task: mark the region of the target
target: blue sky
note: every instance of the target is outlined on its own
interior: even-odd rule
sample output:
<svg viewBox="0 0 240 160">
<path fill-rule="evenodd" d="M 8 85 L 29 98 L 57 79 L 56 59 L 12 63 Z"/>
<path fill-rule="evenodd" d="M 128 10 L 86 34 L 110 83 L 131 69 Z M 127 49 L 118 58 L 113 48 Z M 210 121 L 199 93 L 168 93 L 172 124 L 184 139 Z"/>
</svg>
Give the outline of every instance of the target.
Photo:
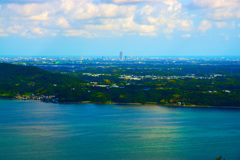
<svg viewBox="0 0 240 160">
<path fill-rule="evenodd" d="M 141 56 L 215 56 L 240 55 L 240 0 L 50 0 L 2 0 L 0 3 L 0 55 L 37 56 L 45 55 L 50 56 L 118 56 L 119 52 L 123 51 L 124 55 Z"/>
</svg>

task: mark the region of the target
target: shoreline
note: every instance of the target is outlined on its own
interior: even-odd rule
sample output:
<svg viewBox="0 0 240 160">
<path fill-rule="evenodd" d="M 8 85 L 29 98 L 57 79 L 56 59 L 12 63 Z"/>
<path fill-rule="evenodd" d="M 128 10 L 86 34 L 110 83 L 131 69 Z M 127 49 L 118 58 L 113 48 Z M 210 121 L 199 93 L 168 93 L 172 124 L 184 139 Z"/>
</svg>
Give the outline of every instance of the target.
<svg viewBox="0 0 240 160">
<path fill-rule="evenodd" d="M 136 103 L 118 103 L 114 102 L 110 103 L 96 103 L 88 101 L 84 101 L 80 102 L 59 102 L 54 104 L 91 104 L 104 105 L 108 104 L 109 105 L 113 104 L 114 105 L 127 105 L 144 106 L 156 106 L 171 107 L 188 108 L 217 108 L 234 109 L 240 109 L 240 106 L 213 106 L 205 105 L 207 106 L 203 105 L 190 105 L 180 106 L 176 104 L 168 104 L 170 105 L 161 104 L 145 103 L 146 104 Z M 35 99 L 29 100 L 22 100 L 13 98 L 5 97 L 0 97 L 0 99 L 12 100 L 27 101 L 38 101 L 46 103 L 54 103 L 52 102 L 47 102 L 39 100 L 33 100 Z"/>
</svg>

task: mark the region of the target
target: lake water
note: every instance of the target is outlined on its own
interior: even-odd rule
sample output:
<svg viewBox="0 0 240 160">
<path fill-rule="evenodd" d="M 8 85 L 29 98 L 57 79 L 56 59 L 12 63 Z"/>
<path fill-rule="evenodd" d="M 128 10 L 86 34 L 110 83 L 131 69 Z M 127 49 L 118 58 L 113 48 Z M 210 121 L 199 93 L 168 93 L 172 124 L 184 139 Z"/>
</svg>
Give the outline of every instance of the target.
<svg viewBox="0 0 240 160">
<path fill-rule="evenodd" d="M 130 160 L 166 160 L 213 160 L 221 155 L 228 160 L 240 160 L 240 109 L 202 108 L 192 108 L 149 106 L 109 105 L 79 104 L 65 105 L 37 102 L 39 101 L 22 101 L 0 100 L 0 159 L 7 160 L 16 160 L 20 159 L 33 160 L 75 160 L 79 159 L 86 160 L 105 160 L 109 159 Z"/>
</svg>

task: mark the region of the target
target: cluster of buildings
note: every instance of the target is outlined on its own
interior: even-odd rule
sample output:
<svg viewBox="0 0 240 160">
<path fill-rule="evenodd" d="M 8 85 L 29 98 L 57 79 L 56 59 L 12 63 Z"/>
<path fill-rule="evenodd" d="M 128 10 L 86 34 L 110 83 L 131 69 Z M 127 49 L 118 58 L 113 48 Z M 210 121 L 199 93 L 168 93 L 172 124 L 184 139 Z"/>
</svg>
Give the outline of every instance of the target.
<svg viewBox="0 0 240 160">
<path fill-rule="evenodd" d="M 149 78 L 153 80 L 160 79 L 184 79 L 188 78 L 201 79 L 213 79 L 213 77 L 209 76 L 211 77 L 197 77 L 193 74 L 194 75 L 178 76 L 163 76 L 147 75 L 143 76 L 127 75 L 120 75 L 120 77 L 118 78 L 123 79 L 136 80 L 140 80 L 144 79 Z"/>
<path fill-rule="evenodd" d="M 223 93 L 231 93 L 231 91 L 229 90 L 222 90 Z M 211 91 L 210 89 L 209 91 L 206 92 L 209 93 L 217 93 L 217 91 L 215 90 Z"/>
<path fill-rule="evenodd" d="M 126 55 L 124 58 L 123 53 L 121 50 L 119 57 L 119 60 L 123 60 L 121 61 L 125 60 L 129 59 L 128 60 L 132 60 L 132 56 L 131 56 L 128 58 Z M 137 59 L 138 59 L 138 58 L 137 57 Z"/>
<path fill-rule="evenodd" d="M 125 75 L 120 75 L 119 77 L 120 79 L 135 80 L 140 80 L 144 79 L 149 78 L 153 80 L 160 79 L 184 79 L 188 78 L 199 79 L 213 79 L 219 76 L 224 76 L 221 74 L 215 74 L 208 76 L 202 77 L 204 76 L 195 76 L 195 74 L 188 75 L 182 76 L 164 76 L 148 75 L 141 75 L 143 76 L 135 75 L 127 75 L 123 74 Z M 102 75 L 105 76 L 113 76 L 110 74 L 97 74 L 87 73 L 83 73 L 83 75 L 88 76 L 98 77 Z"/>
<path fill-rule="evenodd" d="M 98 74 L 88 73 L 84 73 L 81 75 L 88 76 L 96 77 L 103 76 L 111 76 L 111 74 Z"/>
<path fill-rule="evenodd" d="M 209 65 L 219 65 L 240 64 L 240 58 L 238 57 L 184 57 L 167 57 L 161 56 L 163 57 L 157 56 L 153 57 L 147 56 L 124 56 L 123 52 L 120 52 L 119 56 L 112 56 L 84 57 L 80 56 L 72 57 L 50 57 L 44 56 L 33 57 L 25 56 L 27 57 L 8 56 L 0 57 L 0 62 L 8 63 L 23 64 L 27 65 L 38 64 L 58 64 L 56 65 L 65 64 L 86 64 L 103 63 L 101 64 L 110 63 L 121 63 L 126 62 L 130 64 L 136 62 L 141 63 L 147 63 L 174 64 L 188 64 Z"/>
<path fill-rule="evenodd" d="M 109 85 L 98 84 L 98 82 L 91 82 L 86 85 L 92 85 L 90 86 L 94 87 L 109 88 L 107 89 L 111 88 L 122 88 L 120 87 L 119 86 L 115 84 Z"/>
<path fill-rule="evenodd" d="M 23 95 L 17 94 L 15 97 L 15 99 L 22 100 L 40 100 L 46 102 L 58 103 L 59 101 L 59 99 L 55 97 L 55 95 L 50 96 L 40 95 L 42 96 L 37 96 L 33 94 L 31 95 Z"/>
</svg>

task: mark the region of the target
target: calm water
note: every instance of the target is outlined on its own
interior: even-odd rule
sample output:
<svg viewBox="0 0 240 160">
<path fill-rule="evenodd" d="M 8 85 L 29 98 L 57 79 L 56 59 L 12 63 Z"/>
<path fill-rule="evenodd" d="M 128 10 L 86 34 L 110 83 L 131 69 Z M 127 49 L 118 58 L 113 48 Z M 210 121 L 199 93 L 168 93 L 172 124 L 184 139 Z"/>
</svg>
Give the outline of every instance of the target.
<svg viewBox="0 0 240 160">
<path fill-rule="evenodd" d="M 117 105 L 98 105 L 90 104 L 66 105 L 43 103 L 36 101 L 22 101 L 0 100 L 0 159 L 9 160 L 14 160 L 23 159 L 30 160 L 34 159 L 51 160 L 74 160 L 78 159 L 87 160 L 119 159 L 124 160 L 131 159 L 136 160 L 140 159 L 173 160 L 181 160 L 185 159 L 190 160 L 212 160 L 221 155 L 228 160 L 240 160 L 240 110 L 236 109 L 194 108 L 172 108 L 156 106 L 139 106 Z"/>
</svg>

